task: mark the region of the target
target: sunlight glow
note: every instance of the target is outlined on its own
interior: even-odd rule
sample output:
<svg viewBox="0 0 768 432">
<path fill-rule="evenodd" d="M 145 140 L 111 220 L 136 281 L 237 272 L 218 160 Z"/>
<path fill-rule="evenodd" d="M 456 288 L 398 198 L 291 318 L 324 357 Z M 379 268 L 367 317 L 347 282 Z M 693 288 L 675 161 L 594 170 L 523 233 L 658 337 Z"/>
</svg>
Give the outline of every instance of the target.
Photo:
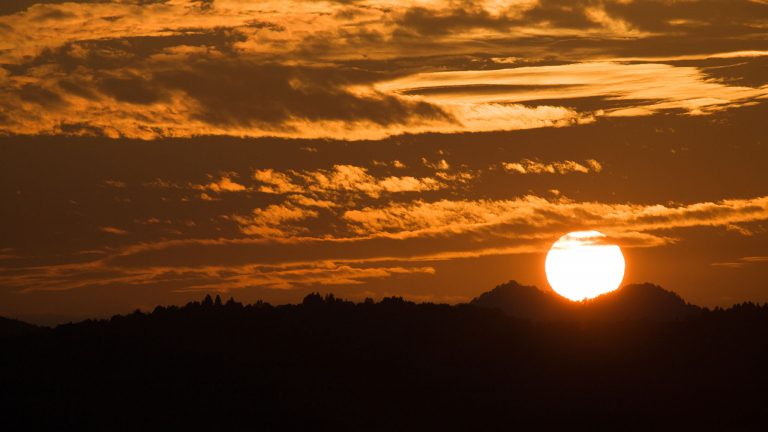
<svg viewBox="0 0 768 432">
<path fill-rule="evenodd" d="M 573 301 L 579 301 L 596 297 L 602 294 L 616 290 L 620 285 L 624 275 L 625 263 L 623 255 L 619 246 L 607 243 L 605 235 L 597 231 L 580 231 L 568 233 L 555 242 L 546 257 L 545 268 L 548 281 L 555 292 Z"/>
</svg>

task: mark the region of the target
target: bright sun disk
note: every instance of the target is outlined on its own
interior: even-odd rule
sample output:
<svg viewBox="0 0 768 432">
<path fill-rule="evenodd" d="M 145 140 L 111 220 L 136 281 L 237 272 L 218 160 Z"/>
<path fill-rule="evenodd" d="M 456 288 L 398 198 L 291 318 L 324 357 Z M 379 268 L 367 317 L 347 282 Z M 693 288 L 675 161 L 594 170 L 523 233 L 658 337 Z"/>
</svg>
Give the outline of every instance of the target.
<svg viewBox="0 0 768 432">
<path fill-rule="evenodd" d="M 625 261 L 619 245 L 608 243 L 605 235 L 597 231 L 578 231 L 569 233 L 559 238 L 553 245 L 547 255 L 545 265 L 545 269 L 548 281 L 554 291 L 570 300 L 579 301 L 592 298 L 616 290 L 622 282 L 625 268 Z"/>
</svg>

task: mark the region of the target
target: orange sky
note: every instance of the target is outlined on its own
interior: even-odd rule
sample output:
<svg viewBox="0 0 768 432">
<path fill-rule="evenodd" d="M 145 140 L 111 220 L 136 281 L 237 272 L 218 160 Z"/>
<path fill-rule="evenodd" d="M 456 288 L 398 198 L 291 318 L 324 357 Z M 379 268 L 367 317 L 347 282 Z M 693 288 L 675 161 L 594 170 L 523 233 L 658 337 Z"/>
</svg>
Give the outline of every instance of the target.
<svg viewBox="0 0 768 432">
<path fill-rule="evenodd" d="M 222 291 L 241 300 L 296 301 L 311 291 L 333 292 L 351 299 L 399 294 L 417 300 L 462 302 L 509 279 L 546 287 L 542 261 L 549 245 L 567 231 L 597 229 L 617 240 L 627 256 L 626 282 L 654 281 L 692 302 L 709 306 L 768 300 L 768 177 L 765 167 L 768 157 L 768 2 L 757 0 L 609 0 L 248 2 L 230 0 L 8 1 L 0 5 L 0 188 L 3 206 L 0 240 L 0 315 L 42 320 L 105 315 L 199 298 L 203 292 Z"/>
</svg>

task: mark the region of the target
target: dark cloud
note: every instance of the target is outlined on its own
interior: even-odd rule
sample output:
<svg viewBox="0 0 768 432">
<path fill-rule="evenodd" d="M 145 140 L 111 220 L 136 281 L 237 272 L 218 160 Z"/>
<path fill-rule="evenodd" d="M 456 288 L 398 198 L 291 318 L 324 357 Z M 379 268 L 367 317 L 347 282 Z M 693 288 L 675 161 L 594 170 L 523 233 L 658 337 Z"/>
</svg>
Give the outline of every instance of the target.
<svg viewBox="0 0 768 432">
<path fill-rule="evenodd" d="M 682 65 L 693 65 L 701 68 L 704 74 L 720 81 L 726 82 L 731 85 L 742 85 L 754 87 L 758 87 L 768 84 L 768 56 L 764 57 L 742 59 L 715 59 L 704 61 L 682 61 L 675 63 Z"/>
<path fill-rule="evenodd" d="M 246 23 L 246 27 L 249 27 L 259 29 L 266 29 L 277 32 L 282 32 L 286 30 L 285 26 L 284 26 L 270 22 L 258 20 L 251 20 Z"/>
<path fill-rule="evenodd" d="M 215 2 L 215 0 L 193 0 L 192 3 L 197 5 L 196 6 L 202 11 L 207 11 L 211 10 L 214 6 Z"/>
<path fill-rule="evenodd" d="M 58 81 L 58 86 L 63 90 L 68 93 L 84 98 L 89 99 L 94 99 L 97 97 L 97 93 L 92 88 L 92 84 L 89 82 L 85 82 L 81 81 L 79 82 L 74 79 L 63 79 Z"/>
<path fill-rule="evenodd" d="M 554 27 L 584 29 L 597 27 L 600 25 L 590 18 L 587 11 L 589 7 L 601 6 L 604 2 L 595 0 L 541 0 L 537 5 L 526 11 L 523 15 L 522 22 L 533 23 L 542 23 L 550 25 Z"/>
<path fill-rule="evenodd" d="M 108 3 L 110 0 L 5 0 L 0 3 L 0 15 L 5 15 L 23 11 L 32 6 L 38 4 L 49 4 L 53 5 L 65 3 Z M 124 0 L 123 3 L 129 3 L 139 5 L 143 5 L 168 2 L 166 0 Z M 212 0 L 202 0 L 205 1 L 214 1 Z"/>
<path fill-rule="evenodd" d="M 474 6 L 469 8 L 454 8 L 443 10 L 437 10 L 420 7 L 413 7 L 405 11 L 401 17 L 396 20 L 398 27 L 397 35 L 423 35 L 427 36 L 444 35 L 454 31 L 464 31 L 479 28 L 485 28 L 499 30 L 504 30 L 520 22 L 504 15 L 494 16 L 483 8 Z"/>
<path fill-rule="evenodd" d="M 32 84 L 27 84 L 20 87 L 19 94 L 22 100 L 35 103 L 43 107 L 52 108 L 65 104 L 62 98 L 56 93 L 45 88 Z"/>
<path fill-rule="evenodd" d="M 654 33 L 652 45 L 657 49 L 665 49 L 660 40 L 666 36 L 673 37 L 678 53 L 682 47 L 685 52 L 715 50 L 719 49 L 691 38 L 721 38 L 725 36 L 733 46 L 736 37 L 751 35 L 758 41 L 765 41 L 765 27 L 768 22 L 768 4 L 749 0 L 728 1 L 724 0 L 671 1 L 657 0 L 627 2 L 594 0 L 541 0 L 532 7 L 519 13 L 509 10 L 493 14 L 473 2 L 465 2 L 459 7 L 448 3 L 445 8 L 411 7 L 395 20 L 398 27 L 394 32 L 395 36 L 404 39 L 421 36 L 446 36 L 474 29 L 484 29 L 497 31 L 501 37 L 486 41 L 500 46 L 525 47 L 530 41 L 541 46 L 549 41 L 556 42 L 560 39 L 573 44 L 607 43 L 606 48 L 617 43 L 628 46 L 624 50 L 630 50 L 633 43 L 639 39 L 633 37 L 627 41 L 615 40 L 598 36 L 583 38 L 570 36 L 564 37 L 538 36 L 529 40 L 516 34 L 509 43 L 502 33 L 512 28 L 549 26 L 553 28 L 587 30 L 599 28 L 605 25 L 592 13 L 604 11 L 607 18 L 624 21 L 630 28 Z M 714 41 L 718 45 L 727 44 L 726 40 Z"/>
<path fill-rule="evenodd" d="M 407 123 L 415 119 L 450 119 L 449 115 L 438 108 L 425 102 L 406 101 L 390 95 L 377 95 L 365 96 L 355 95 L 344 89 L 347 85 L 369 83 L 379 77 L 373 73 L 352 69 L 289 66 L 257 63 L 239 60 L 226 61 L 201 59 L 188 63 L 185 68 L 178 65 L 154 73 L 154 81 L 168 89 L 181 90 L 201 104 L 196 118 L 212 124 L 223 125 L 241 125 L 260 124 L 278 126 L 291 119 L 324 120 L 369 121 L 382 125 Z"/>
<path fill-rule="evenodd" d="M 234 44 L 245 40 L 245 36 L 235 28 L 217 28 L 209 30 L 179 29 L 173 35 L 137 37 L 73 42 L 54 49 L 45 50 L 31 62 L 9 68 L 14 75 L 24 75 L 36 68 L 52 66 L 69 76 L 58 81 L 61 91 L 92 100 L 100 99 L 100 93 L 121 102 L 136 104 L 151 104 L 167 100 L 172 92 L 183 92 L 188 99 L 194 101 L 192 118 L 217 126 L 258 126 L 271 130 L 285 129 L 288 121 L 368 121 L 381 125 L 407 124 L 422 120 L 452 120 L 451 115 L 431 104 L 378 93 L 355 94 L 346 88 L 351 85 L 368 85 L 386 76 L 356 67 L 324 66 L 291 66 L 267 62 L 262 58 L 237 54 L 233 48 Z M 24 90 L 24 100 L 50 104 L 61 101 L 61 97 L 48 90 L 36 87 Z M 206 46 L 209 51 L 156 57 L 159 53 L 176 46 Z M 248 25 L 273 29 L 282 28 L 259 20 Z M 141 76 L 133 70 L 142 70 Z"/>
<path fill-rule="evenodd" d="M 476 85 L 463 85 L 441 86 L 436 86 L 425 88 L 415 88 L 404 91 L 403 94 L 434 95 L 438 95 L 465 94 L 469 93 L 474 94 L 502 94 L 505 92 L 533 90 L 556 89 L 564 89 L 578 87 L 578 85 L 568 85 L 564 84 L 558 85 L 515 85 L 493 84 L 478 84 Z"/>
<path fill-rule="evenodd" d="M 164 98 L 162 90 L 154 86 L 149 82 L 141 77 L 137 76 L 128 76 L 126 77 L 106 77 L 99 80 L 98 87 L 104 93 L 120 101 L 137 104 L 148 104 L 157 102 Z"/>
<path fill-rule="evenodd" d="M 586 38 L 572 37 L 551 37 L 516 39 L 511 38 L 495 41 L 500 45 L 517 45 L 522 52 L 539 53 L 543 51 L 556 54 L 563 57 L 590 58 L 594 56 L 604 57 L 608 56 L 627 57 L 658 57 L 684 55 L 703 54 L 748 50 L 768 50 L 768 38 L 729 38 L 704 36 L 692 37 L 682 37 L 682 35 L 653 35 L 639 38 L 615 38 L 593 37 Z"/>
<path fill-rule="evenodd" d="M 482 70 L 505 69 L 520 67 L 549 66 L 567 64 L 571 62 L 556 58 L 554 55 L 527 55 L 510 58 L 505 56 L 520 55 L 525 48 L 518 45 L 514 47 L 515 43 L 511 40 L 505 40 L 498 45 L 505 45 L 515 48 L 518 52 L 509 52 L 495 53 L 479 51 L 471 54 L 438 54 L 419 56 L 398 57 L 390 59 L 352 59 L 339 61 L 338 64 L 349 67 L 381 72 L 393 78 L 423 71 L 446 70 Z"/>
<path fill-rule="evenodd" d="M 211 48 L 215 53 L 231 54 L 235 51 L 233 45 L 247 39 L 237 28 L 218 27 L 211 29 L 176 29 L 171 35 L 157 36 L 138 36 L 69 42 L 55 48 L 47 48 L 30 61 L 17 65 L 7 65 L 8 69 L 16 74 L 24 74 L 33 68 L 45 65 L 55 65 L 65 72 L 72 73 L 83 67 L 98 70 L 117 69 L 135 65 L 139 62 L 168 49 L 181 46 Z"/>
<path fill-rule="evenodd" d="M 67 135 L 72 135 L 76 136 L 80 135 L 91 136 L 104 136 L 105 134 L 103 129 L 98 127 L 93 126 L 86 122 L 81 122 L 79 123 L 63 123 L 59 126 L 62 132 Z"/>
<path fill-rule="evenodd" d="M 706 0 L 684 1 L 651 0 L 635 1 L 569 0 L 540 0 L 536 6 L 524 12 L 522 21 L 530 23 L 545 23 L 554 27 L 582 29 L 593 28 L 600 25 L 590 14 L 590 8 L 597 10 L 604 10 L 610 18 L 622 20 L 634 28 L 645 31 L 668 33 L 679 35 L 715 36 L 726 35 L 731 37 L 752 33 L 764 35 L 765 25 L 768 21 L 768 4 L 749 0 Z"/>
<path fill-rule="evenodd" d="M 53 8 L 44 10 L 35 16 L 33 20 L 43 22 L 51 20 L 51 21 L 67 19 L 76 17 L 74 14 L 65 10 Z"/>
<path fill-rule="evenodd" d="M 595 96 L 591 97 L 583 97 L 565 98 L 561 97 L 552 99 L 533 99 L 524 101 L 525 105 L 535 106 L 542 105 L 551 105 L 555 104 L 574 109 L 581 112 L 593 112 L 601 110 L 607 110 L 637 106 L 646 106 L 657 102 L 660 100 L 641 99 L 618 99 L 607 96 Z"/>
<path fill-rule="evenodd" d="M 726 35 L 731 37 L 749 33 L 765 34 L 765 25 L 768 21 L 768 4 L 749 0 L 708 0 L 686 1 L 646 0 L 629 2 L 605 2 L 605 10 L 611 16 L 621 19 L 642 30 L 681 34 L 708 36 Z"/>
</svg>

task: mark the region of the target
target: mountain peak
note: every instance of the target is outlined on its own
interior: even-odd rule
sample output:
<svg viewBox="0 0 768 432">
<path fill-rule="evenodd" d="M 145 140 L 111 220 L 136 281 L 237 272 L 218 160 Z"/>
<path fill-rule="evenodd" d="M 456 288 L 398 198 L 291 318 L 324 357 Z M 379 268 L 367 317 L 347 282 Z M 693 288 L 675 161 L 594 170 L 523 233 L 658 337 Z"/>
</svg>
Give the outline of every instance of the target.
<svg viewBox="0 0 768 432">
<path fill-rule="evenodd" d="M 523 285 L 515 281 L 511 280 L 473 299 L 470 304 L 476 306 L 490 308 L 498 308 L 502 310 L 508 315 L 524 319 L 547 320 L 562 318 L 573 306 L 566 300 L 551 292 L 545 292 L 534 286 Z"/>
<path fill-rule="evenodd" d="M 641 284 L 629 284 L 613 292 L 602 295 L 585 303 L 590 315 L 595 318 L 602 319 L 643 319 L 667 321 L 683 319 L 701 313 L 701 308 L 688 303 L 677 294 L 654 284 L 646 282 Z"/>
<path fill-rule="evenodd" d="M 499 308 L 508 315 L 524 319 L 542 321 L 570 319 L 605 320 L 649 320 L 666 321 L 683 319 L 701 313 L 701 308 L 687 303 L 677 294 L 652 283 L 628 284 L 612 292 L 584 302 L 572 302 L 552 292 L 544 291 L 534 286 L 523 285 L 513 280 L 501 285 L 473 299 L 470 304 L 478 307 Z"/>
</svg>

